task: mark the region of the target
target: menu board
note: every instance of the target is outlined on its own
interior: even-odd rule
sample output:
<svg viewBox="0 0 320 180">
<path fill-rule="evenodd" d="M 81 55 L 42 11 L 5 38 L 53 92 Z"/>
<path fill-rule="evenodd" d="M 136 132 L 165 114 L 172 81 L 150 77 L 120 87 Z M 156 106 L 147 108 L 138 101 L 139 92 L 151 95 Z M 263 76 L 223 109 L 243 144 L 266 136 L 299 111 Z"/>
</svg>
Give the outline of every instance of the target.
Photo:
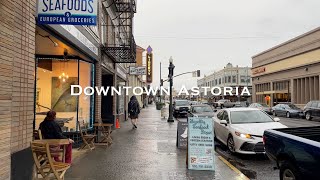
<svg viewBox="0 0 320 180">
<path fill-rule="evenodd" d="M 188 167 L 189 169 L 198 170 L 210 170 L 214 171 L 215 170 L 214 163 L 214 148 L 213 127 L 212 118 L 196 117 L 190 117 L 188 121 Z"/>
</svg>

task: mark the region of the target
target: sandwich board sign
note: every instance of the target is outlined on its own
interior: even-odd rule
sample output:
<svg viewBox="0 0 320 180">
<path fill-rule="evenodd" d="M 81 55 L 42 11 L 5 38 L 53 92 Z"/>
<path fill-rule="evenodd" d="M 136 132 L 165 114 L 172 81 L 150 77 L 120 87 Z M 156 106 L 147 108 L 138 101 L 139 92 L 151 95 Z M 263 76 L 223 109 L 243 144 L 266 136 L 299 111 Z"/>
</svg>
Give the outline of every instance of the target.
<svg viewBox="0 0 320 180">
<path fill-rule="evenodd" d="M 177 147 L 181 149 L 185 149 L 187 148 L 188 134 L 188 122 L 180 121 L 178 122 L 177 133 Z"/>
<path fill-rule="evenodd" d="M 96 25 L 97 23 L 98 0 L 37 0 L 37 24 L 56 24 L 77 25 Z"/>
<path fill-rule="evenodd" d="M 188 121 L 188 168 L 194 170 L 209 170 L 213 171 L 215 170 L 214 161 L 214 146 L 213 127 L 212 118 L 200 117 L 190 117 Z"/>
</svg>

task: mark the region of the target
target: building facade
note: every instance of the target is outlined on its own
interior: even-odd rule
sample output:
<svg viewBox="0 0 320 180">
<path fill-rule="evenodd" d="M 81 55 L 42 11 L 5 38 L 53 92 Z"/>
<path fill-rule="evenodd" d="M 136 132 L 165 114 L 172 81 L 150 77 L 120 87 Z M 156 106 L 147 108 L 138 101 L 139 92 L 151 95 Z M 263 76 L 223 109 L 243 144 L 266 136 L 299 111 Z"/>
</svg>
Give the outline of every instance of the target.
<svg viewBox="0 0 320 180">
<path fill-rule="evenodd" d="M 320 96 L 319 86 L 320 64 L 320 28 L 318 28 L 313 30 L 261 53 L 252 57 L 253 89 L 253 101 L 256 102 L 266 103 L 272 106 L 278 103 L 293 103 L 301 107 L 303 107 L 309 100 L 319 100 Z"/>
<path fill-rule="evenodd" d="M 235 87 L 239 87 L 239 95 L 241 92 L 243 87 L 248 87 L 248 88 L 251 94 L 252 83 L 251 80 L 251 68 L 249 67 L 244 67 L 234 66 L 230 63 L 228 63 L 224 68 L 202 78 L 197 81 L 197 84 L 200 89 L 200 99 L 203 100 L 214 101 L 225 98 L 225 99 L 229 99 L 233 101 L 237 101 L 239 100 L 244 101 L 249 100 L 250 102 L 250 96 L 235 96 L 237 95 L 229 96 L 224 96 L 223 88 L 226 87 L 233 87 L 234 89 L 233 94 L 237 94 L 236 93 Z M 211 87 L 220 87 L 222 90 L 222 95 L 220 96 L 213 96 L 211 92 Z M 200 87 L 210 87 L 206 93 L 205 94 L 205 89 Z M 217 93 L 217 89 L 216 92 L 214 93 Z"/>
<path fill-rule="evenodd" d="M 71 138 L 79 136 L 78 123 L 83 124 L 88 129 L 92 129 L 94 122 L 105 122 L 114 123 L 125 118 L 126 96 L 113 96 L 109 94 L 105 96 L 87 96 L 83 93 L 78 96 L 70 96 L 70 85 L 79 85 L 83 87 L 92 86 L 112 86 L 116 87 L 123 86 L 128 83 L 126 63 L 135 63 L 136 48 L 133 35 L 133 20 L 136 9 L 136 0 L 123 0 L 117 1 L 107 0 L 98 2 L 98 18 L 96 26 L 52 25 L 40 25 L 36 23 L 36 0 L 13 0 L 0 2 L 0 57 L 0 108 L 0 122 L 1 144 L 0 179 L 31 179 L 34 164 L 29 146 L 32 140 L 33 130 L 38 128 L 40 123 L 45 117 L 47 110 L 53 110 L 57 112 L 57 120 L 62 123 L 62 131 Z M 76 144 L 79 138 L 75 138 Z"/>
</svg>

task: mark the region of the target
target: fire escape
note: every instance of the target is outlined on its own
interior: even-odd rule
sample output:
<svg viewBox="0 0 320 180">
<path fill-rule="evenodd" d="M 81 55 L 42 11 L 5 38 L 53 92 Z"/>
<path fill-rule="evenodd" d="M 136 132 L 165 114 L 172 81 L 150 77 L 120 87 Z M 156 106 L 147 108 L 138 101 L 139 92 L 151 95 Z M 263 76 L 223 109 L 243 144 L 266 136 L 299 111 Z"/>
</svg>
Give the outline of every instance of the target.
<svg viewBox="0 0 320 180">
<path fill-rule="evenodd" d="M 136 13 L 136 0 L 112 0 L 112 8 L 114 9 L 116 16 L 113 20 L 117 23 L 115 24 L 117 31 L 118 29 L 117 36 L 118 40 L 114 43 L 102 48 L 109 57 L 116 63 L 136 63 L 136 46 L 135 41 L 133 35 L 133 21 L 134 13 Z"/>
</svg>

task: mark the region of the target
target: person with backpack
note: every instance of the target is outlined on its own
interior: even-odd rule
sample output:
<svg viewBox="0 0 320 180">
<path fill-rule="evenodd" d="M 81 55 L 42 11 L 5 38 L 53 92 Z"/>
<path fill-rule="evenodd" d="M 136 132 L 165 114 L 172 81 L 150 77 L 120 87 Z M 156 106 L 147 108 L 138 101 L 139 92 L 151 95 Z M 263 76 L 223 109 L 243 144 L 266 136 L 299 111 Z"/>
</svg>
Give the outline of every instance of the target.
<svg viewBox="0 0 320 180">
<path fill-rule="evenodd" d="M 136 97 L 134 96 L 133 95 L 130 99 L 130 100 L 128 104 L 128 108 L 129 116 L 131 120 L 133 127 L 133 129 L 136 129 L 137 127 L 138 116 L 140 112 L 140 109 L 139 102 L 138 102 Z"/>
</svg>

